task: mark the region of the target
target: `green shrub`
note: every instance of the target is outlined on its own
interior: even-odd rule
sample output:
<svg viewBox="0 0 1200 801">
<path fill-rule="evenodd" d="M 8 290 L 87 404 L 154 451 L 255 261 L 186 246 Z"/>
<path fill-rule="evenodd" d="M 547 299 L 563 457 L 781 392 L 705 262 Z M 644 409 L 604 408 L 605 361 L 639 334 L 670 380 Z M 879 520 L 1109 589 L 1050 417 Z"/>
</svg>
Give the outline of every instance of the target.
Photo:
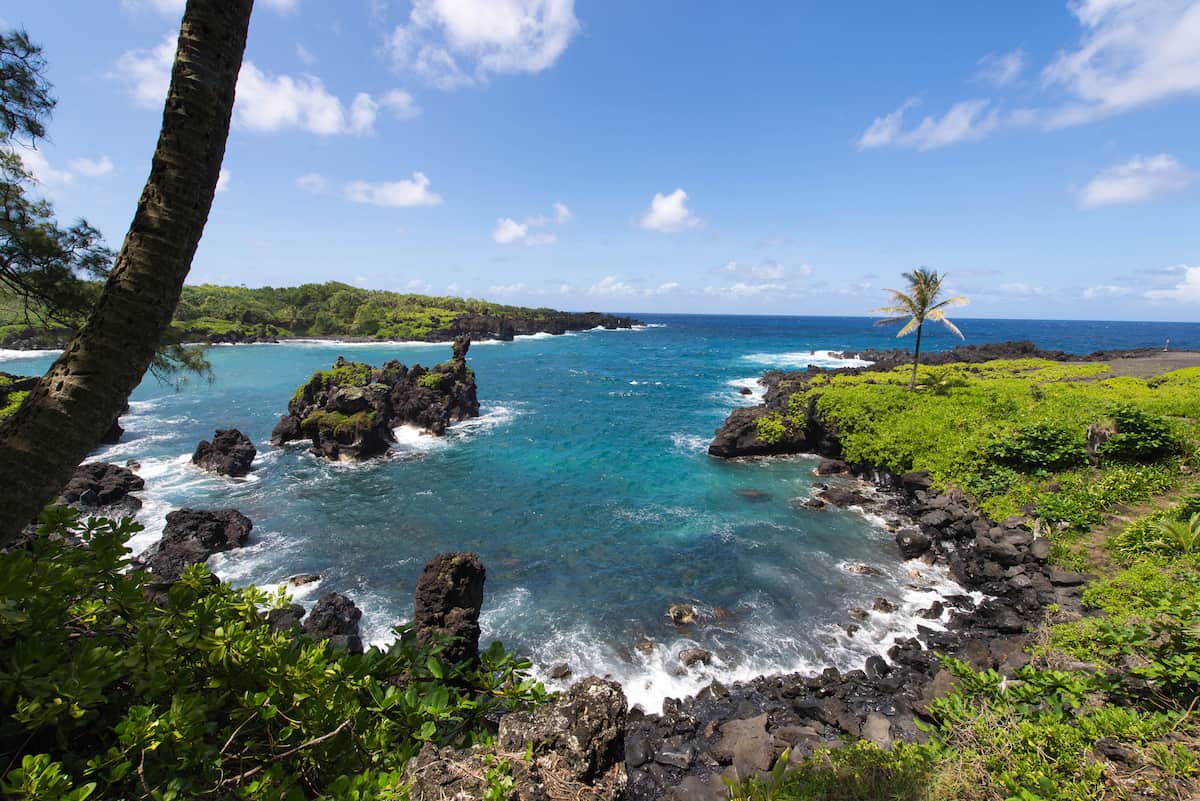
<svg viewBox="0 0 1200 801">
<path fill-rule="evenodd" d="M 451 382 L 453 379 L 449 373 L 437 372 L 428 372 L 420 377 L 417 382 L 419 386 L 436 391 L 440 391 L 444 389 L 447 383 Z"/>
<path fill-rule="evenodd" d="M 128 570 L 127 538 L 141 527 L 131 521 L 79 520 L 60 510 L 50 515 L 29 547 L 0 555 L 0 705 L 1 795 L 22 799 L 233 798 L 286 800 L 314 797 L 356 799 L 400 797 L 399 771 L 425 742 L 462 747 L 491 738 L 489 719 L 502 710 L 542 701 L 546 692 L 525 673 L 529 666 L 494 643 L 475 666 L 448 665 L 440 657 L 444 645 L 418 646 L 411 630 L 399 627 L 394 645 L 355 656 L 331 650 L 328 643 L 271 631 L 263 622 L 263 609 L 283 604 L 287 597 L 215 583 L 204 566 L 189 567 L 162 607 L 154 607 L 144 596 L 143 573 Z"/>
<path fill-rule="evenodd" d="M 1117 431 L 1097 449 L 1100 456 L 1125 461 L 1151 461 L 1179 452 L 1180 445 L 1169 423 L 1161 417 L 1149 413 L 1131 404 L 1117 404 L 1110 415 Z"/>
<path fill-rule="evenodd" d="M 1086 458 L 1085 442 L 1081 432 L 1075 432 L 1061 425 L 1042 422 L 1021 427 L 1006 436 L 999 437 L 988 444 L 986 452 L 990 458 L 1000 464 L 1028 471 L 1042 471 L 1061 470 L 1082 464 Z"/>
<path fill-rule="evenodd" d="M 758 440 L 766 444 L 777 444 L 783 440 L 787 433 L 786 425 L 781 414 L 777 413 L 772 413 L 758 418 L 756 422 L 756 435 Z"/>
</svg>

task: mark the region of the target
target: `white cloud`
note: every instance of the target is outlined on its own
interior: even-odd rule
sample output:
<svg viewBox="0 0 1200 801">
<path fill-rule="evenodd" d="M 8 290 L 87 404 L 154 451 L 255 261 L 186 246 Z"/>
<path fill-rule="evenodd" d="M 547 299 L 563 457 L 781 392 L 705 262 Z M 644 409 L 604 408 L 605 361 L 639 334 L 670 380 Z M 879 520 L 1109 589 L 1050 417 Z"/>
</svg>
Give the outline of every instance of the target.
<svg viewBox="0 0 1200 801">
<path fill-rule="evenodd" d="M 522 239 L 527 235 L 528 230 L 528 226 L 517 222 L 511 218 L 501 218 L 497 223 L 492 235 L 494 241 L 501 244 L 509 244 Z"/>
<path fill-rule="evenodd" d="M 109 156 L 102 156 L 98 159 L 78 158 L 69 161 L 66 169 L 61 169 L 51 164 L 42 151 L 30 148 L 21 148 L 12 150 L 21 160 L 25 168 L 31 175 L 34 181 L 47 192 L 52 194 L 56 190 L 73 183 L 77 177 L 90 178 L 104 177 L 114 172 L 115 167 Z"/>
<path fill-rule="evenodd" d="M 1148 157 L 1138 156 L 1123 164 L 1105 169 L 1083 187 L 1079 194 L 1080 205 L 1084 208 L 1095 208 L 1108 205 L 1144 203 L 1156 197 L 1183 190 L 1195 180 L 1195 175 L 1167 153 Z"/>
<path fill-rule="evenodd" d="M 226 167 L 220 167 L 218 179 L 215 189 L 217 193 L 228 191 L 231 180 L 231 173 Z"/>
<path fill-rule="evenodd" d="M 387 40 L 387 46 L 396 68 L 412 70 L 436 87 L 449 89 L 485 83 L 489 74 L 538 73 L 552 66 L 564 51 L 580 27 L 573 10 L 574 0 L 415 0 L 406 24 L 397 26 Z"/>
<path fill-rule="evenodd" d="M 297 178 L 294 184 L 299 188 L 304 191 L 315 194 L 319 194 L 325 192 L 328 188 L 328 181 L 323 175 L 314 172 L 305 174 Z"/>
<path fill-rule="evenodd" d="M 413 293 L 428 294 L 432 289 L 432 284 L 427 281 L 420 279 L 411 279 L 406 285 L 406 290 Z"/>
<path fill-rule="evenodd" d="M 653 198 L 649 209 L 641 218 L 639 223 L 642 228 L 661 232 L 678 232 L 699 225 L 699 220 L 686 206 L 688 195 L 682 188 L 678 188 L 667 196 L 657 192 Z"/>
<path fill-rule="evenodd" d="M 907 110 L 916 104 L 911 98 L 890 114 L 876 119 L 858 139 L 858 149 L 868 149 L 892 145 L 913 148 L 924 151 L 964 141 L 982 138 L 996 128 L 1000 121 L 999 111 L 990 107 L 990 100 L 973 100 L 956 103 L 941 117 L 927 116 L 914 128 L 903 130 L 904 117 Z"/>
<path fill-rule="evenodd" d="M 361 275 L 357 275 L 352 279 L 354 284 L 360 287 L 366 287 L 370 283 L 369 279 L 365 276 Z"/>
<path fill-rule="evenodd" d="M 999 284 L 996 288 L 996 293 L 1002 296 L 1022 298 L 1038 296 L 1044 294 L 1046 290 L 1042 287 L 1024 282 L 1012 282 Z"/>
<path fill-rule="evenodd" d="M 102 177 L 111 174 L 116 167 L 108 156 L 104 155 L 97 159 L 79 158 L 68 161 L 68 166 L 71 172 L 86 177 Z"/>
<path fill-rule="evenodd" d="M 1173 273 L 1182 271 L 1183 277 L 1174 287 L 1167 289 L 1150 290 L 1144 293 L 1146 298 L 1153 300 L 1172 300 L 1189 302 L 1193 303 L 1200 302 L 1200 266 L 1192 266 L 1180 265 L 1172 269 Z"/>
<path fill-rule="evenodd" d="M 303 63 L 310 66 L 316 63 L 317 59 L 315 55 L 300 43 L 296 43 L 296 55 Z"/>
<path fill-rule="evenodd" d="M 990 83 L 997 87 L 1003 87 L 1009 85 L 1019 77 L 1025 66 L 1026 55 L 1023 49 L 1019 48 L 1008 53 L 996 54 L 989 54 L 980 59 L 978 63 L 979 70 L 976 75 L 977 79 Z"/>
<path fill-rule="evenodd" d="M 371 183 L 359 180 L 347 184 L 344 191 L 347 198 L 355 202 L 387 207 L 408 207 L 441 205 L 442 199 L 440 195 L 429 191 L 430 180 L 422 172 L 414 172 L 412 179 L 389 182 Z"/>
<path fill-rule="evenodd" d="M 521 241 L 530 246 L 554 244 L 557 240 L 557 235 L 549 232 L 535 233 L 533 229 L 542 228 L 552 223 L 560 225 L 572 219 L 571 212 L 565 204 L 558 202 L 553 204 L 554 214 L 553 219 L 541 214 L 532 215 L 519 222 L 513 217 L 499 218 L 491 236 L 498 244 L 510 244 Z"/>
<path fill-rule="evenodd" d="M 705 287 L 704 293 L 710 295 L 737 298 L 755 297 L 768 292 L 781 292 L 786 289 L 785 285 L 774 283 L 763 283 L 753 284 L 742 282 L 738 282 L 732 285 L 719 287 L 711 286 Z"/>
<path fill-rule="evenodd" d="M 162 107 L 169 87 L 170 75 L 176 48 L 176 34 L 168 33 L 155 47 L 147 49 L 135 49 L 124 52 L 116 61 L 114 72 L 109 75 L 126 83 L 136 104 L 148 108 Z"/>
<path fill-rule="evenodd" d="M 634 296 L 648 297 L 668 294 L 677 290 L 680 286 L 678 282 L 667 282 L 654 287 L 639 287 L 621 280 L 611 275 L 601 279 L 586 290 L 587 294 L 593 296 L 623 297 Z M 572 289 L 566 283 L 559 289 L 564 295 Z"/>
<path fill-rule="evenodd" d="M 1134 292 L 1131 288 L 1122 286 L 1108 284 L 1110 285 L 1099 285 L 1086 288 L 1082 294 L 1083 299 L 1091 300 L 1101 298 L 1112 298 L 1128 296 Z"/>
<path fill-rule="evenodd" d="M 522 282 L 518 282 L 512 284 L 493 286 L 489 288 L 488 293 L 497 296 L 511 296 L 522 292 L 526 289 L 526 285 Z"/>
<path fill-rule="evenodd" d="M 288 129 L 298 129 L 321 135 L 347 134 L 354 135 L 372 135 L 380 108 L 388 109 L 397 119 L 408 119 L 421 113 L 411 94 L 399 89 L 392 90 L 375 99 L 368 93 L 359 92 L 348 105 L 329 92 L 318 77 L 311 75 L 296 76 L 267 74 L 252 62 L 245 61 L 239 75 L 233 119 L 235 127 L 256 132 L 272 132 Z M 175 36 L 169 33 L 155 48 L 128 50 L 118 58 L 111 76 L 126 84 L 136 104 L 149 108 L 161 108 L 168 89 L 175 50 Z"/>
<path fill-rule="evenodd" d="M 1050 128 L 1079 124 L 1172 98 L 1200 93 L 1200 0 L 1075 0 L 1068 5 L 1084 30 L 1079 46 L 1073 51 L 1061 53 L 1042 73 L 1047 86 L 1065 89 L 1074 99 L 1053 113 L 1048 122 Z"/>
</svg>

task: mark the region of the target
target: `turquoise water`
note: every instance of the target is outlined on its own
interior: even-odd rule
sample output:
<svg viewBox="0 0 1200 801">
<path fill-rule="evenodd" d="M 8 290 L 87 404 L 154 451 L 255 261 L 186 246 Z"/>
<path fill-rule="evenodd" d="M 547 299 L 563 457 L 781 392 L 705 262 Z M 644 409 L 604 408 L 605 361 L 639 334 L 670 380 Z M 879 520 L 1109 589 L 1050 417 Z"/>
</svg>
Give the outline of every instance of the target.
<svg viewBox="0 0 1200 801">
<path fill-rule="evenodd" d="M 484 633 L 532 656 L 543 670 L 565 660 L 577 674 L 610 674 L 623 682 L 631 699 L 651 708 L 712 681 L 834 664 L 849 668 L 916 628 L 911 612 L 949 582 L 926 567 L 917 578 L 897 561 L 892 537 L 877 520 L 852 511 L 796 509 L 789 501 L 810 494 L 814 462 L 807 458 L 720 462 L 704 452 L 713 431 L 733 407 L 755 401 L 737 392 L 767 368 L 839 364 L 826 351 L 892 345 L 892 336 L 857 318 L 650 317 L 652 328 L 523 338 L 511 343 L 476 343 L 468 357 L 478 376 L 483 415 L 436 439 L 405 430 L 391 457 L 353 466 L 328 464 L 307 453 L 304 444 L 273 449 L 267 437 L 293 391 L 313 370 L 327 367 L 340 355 L 377 364 L 391 358 L 428 364 L 449 357 L 448 345 L 296 343 L 213 348 L 216 382 L 174 390 L 149 380 L 134 393 L 122 443 L 98 450 L 93 457 L 122 463 L 135 458 L 147 482 L 141 548 L 156 540 L 166 511 L 183 506 L 239 508 L 256 523 L 249 548 L 213 558 L 215 572 L 236 583 L 274 587 L 296 572 L 321 573 L 322 581 L 295 596 L 303 604 L 330 590 L 349 594 L 363 609 L 367 639 L 385 641 L 392 626 L 410 616 L 414 586 L 424 560 L 443 550 L 477 550 L 488 569 Z M 1104 347 L 1162 346 L 1200 348 L 1200 325 L 970 321 L 962 325 L 973 342 L 1029 337 L 1042 345 L 1082 352 Z M 260 449 L 249 480 L 214 477 L 193 469 L 188 459 L 198 440 L 230 425 L 245 431 Z M 903 605 L 893 615 L 877 615 L 851 638 L 843 629 L 849 607 L 866 606 L 879 594 Z M 714 665 L 684 674 L 674 654 L 693 644 L 713 651 Z M 2 353 L 0 371 L 44 371 L 52 356 Z M 676 629 L 665 612 L 675 602 L 694 603 L 700 615 L 696 626 Z M 882 575 L 860 575 L 844 569 L 853 562 L 877 566 Z M 648 638 L 659 645 L 648 653 L 636 646 Z M 951 343 L 934 336 L 933 348 Z"/>
</svg>

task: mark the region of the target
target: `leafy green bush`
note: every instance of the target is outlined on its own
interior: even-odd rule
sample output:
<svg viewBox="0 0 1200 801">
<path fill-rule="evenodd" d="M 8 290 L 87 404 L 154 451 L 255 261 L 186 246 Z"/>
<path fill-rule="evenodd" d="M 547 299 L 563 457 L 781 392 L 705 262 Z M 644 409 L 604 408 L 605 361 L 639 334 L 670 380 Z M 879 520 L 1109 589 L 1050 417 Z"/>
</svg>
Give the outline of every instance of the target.
<svg viewBox="0 0 1200 801">
<path fill-rule="evenodd" d="M 756 422 L 756 435 L 758 440 L 766 444 L 776 444 L 782 441 L 787 432 L 785 423 L 781 413 L 772 413 L 758 418 Z"/>
<path fill-rule="evenodd" d="M 991 459 L 1000 464 L 1028 471 L 1039 471 L 1061 470 L 1082 464 L 1086 458 L 1085 442 L 1081 432 L 1075 432 L 1063 426 L 1052 423 L 1041 422 L 1022 426 L 1006 436 L 998 437 L 988 444 L 986 452 Z"/>
<path fill-rule="evenodd" d="M 1117 431 L 1098 447 L 1098 453 L 1103 457 L 1126 461 L 1148 461 L 1165 457 L 1179 451 L 1180 445 L 1169 423 L 1161 417 L 1149 413 L 1131 404 L 1124 403 L 1114 406 L 1111 415 Z"/>
<path fill-rule="evenodd" d="M 308 797 L 355 799 L 400 797 L 399 771 L 425 742 L 465 747 L 491 738 L 489 719 L 499 711 L 545 700 L 545 691 L 524 673 L 529 666 L 494 643 L 475 666 L 451 665 L 441 660 L 442 645 L 418 646 L 412 631 L 399 627 L 394 645 L 356 656 L 334 651 L 324 642 L 270 630 L 263 621 L 263 609 L 285 603 L 286 597 L 215 583 L 204 566 L 189 567 L 161 609 L 145 599 L 142 573 L 129 570 L 125 540 L 141 527 L 131 521 L 79 520 L 59 510 L 48 517 L 29 547 L 0 555 L 0 710 L 0 753 L 5 755 L 0 793 L 11 798 L 81 801 L 85 798 L 203 798 L 296 799 Z"/>
</svg>

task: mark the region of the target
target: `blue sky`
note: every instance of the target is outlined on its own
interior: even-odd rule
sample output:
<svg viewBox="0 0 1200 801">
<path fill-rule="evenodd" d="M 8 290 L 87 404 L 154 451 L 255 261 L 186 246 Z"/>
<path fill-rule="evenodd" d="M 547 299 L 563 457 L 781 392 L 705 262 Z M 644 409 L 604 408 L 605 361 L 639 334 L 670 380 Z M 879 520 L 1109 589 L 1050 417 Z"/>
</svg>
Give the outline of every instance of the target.
<svg viewBox="0 0 1200 801">
<path fill-rule="evenodd" d="M 371 288 L 463 295 L 513 303 L 621 311 L 862 314 L 883 303 L 902 272 L 923 265 L 949 273 L 951 290 L 973 300 L 958 316 L 1200 321 L 1200 0 L 1046 0 L 1000 3 L 755 3 L 684 0 L 342 0 L 257 0 L 221 186 L 189 280 L 258 286 L 336 279 Z M 0 2 L 0 21 L 25 27 L 44 48 L 58 101 L 48 140 L 24 155 L 62 217 L 84 216 L 118 247 L 148 172 L 182 0 L 48 0 L 37 4 Z"/>
</svg>

